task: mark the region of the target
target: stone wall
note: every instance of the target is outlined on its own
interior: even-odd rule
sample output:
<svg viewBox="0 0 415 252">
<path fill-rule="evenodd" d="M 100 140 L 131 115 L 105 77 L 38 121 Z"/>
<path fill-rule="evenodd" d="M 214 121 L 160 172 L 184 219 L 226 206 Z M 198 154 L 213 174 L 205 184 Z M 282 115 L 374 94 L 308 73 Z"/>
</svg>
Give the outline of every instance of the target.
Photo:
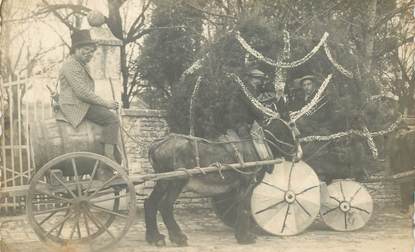
<svg viewBox="0 0 415 252">
<path fill-rule="evenodd" d="M 374 201 L 375 205 L 375 206 L 384 207 L 400 207 L 400 194 L 399 187 L 396 183 L 390 182 L 372 182 L 370 183 L 364 183 L 364 184 L 368 190 Z"/>
<path fill-rule="evenodd" d="M 124 140 L 128 158 L 129 174 L 145 174 L 154 173 L 148 158 L 148 148 L 153 141 L 162 137 L 168 134 L 169 130 L 165 119 L 166 113 L 165 111 L 142 109 L 128 109 L 123 111 L 123 127 L 127 132 L 123 132 Z M 177 202 L 177 207 L 209 207 L 208 199 L 199 196 L 189 192 L 183 192 Z M 148 196 L 154 185 L 150 180 L 142 185 L 137 186 L 136 190 L 139 196 L 139 204 L 142 204 L 142 200 Z"/>
</svg>

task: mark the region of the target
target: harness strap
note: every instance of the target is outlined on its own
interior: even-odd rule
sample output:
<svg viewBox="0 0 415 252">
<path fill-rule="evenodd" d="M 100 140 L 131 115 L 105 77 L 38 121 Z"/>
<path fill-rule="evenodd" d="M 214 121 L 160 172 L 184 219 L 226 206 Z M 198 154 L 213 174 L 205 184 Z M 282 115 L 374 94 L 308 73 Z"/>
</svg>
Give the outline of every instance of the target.
<svg viewBox="0 0 415 252">
<path fill-rule="evenodd" d="M 176 146 L 177 142 L 176 140 L 176 136 L 173 136 L 174 138 L 175 147 L 173 151 L 173 169 L 176 169 L 176 148 L 177 150 Z"/>
<path fill-rule="evenodd" d="M 193 143 L 195 151 L 195 157 L 196 163 L 196 167 L 200 167 L 200 159 L 199 150 L 198 141 L 199 140 L 195 139 L 194 138 Z"/>
<path fill-rule="evenodd" d="M 230 144 L 232 147 L 234 151 L 234 155 L 236 159 L 237 159 L 241 166 L 242 167 L 244 167 L 244 161 L 243 156 L 240 152 L 237 145 L 233 143 L 230 143 Z"/>
</svg>

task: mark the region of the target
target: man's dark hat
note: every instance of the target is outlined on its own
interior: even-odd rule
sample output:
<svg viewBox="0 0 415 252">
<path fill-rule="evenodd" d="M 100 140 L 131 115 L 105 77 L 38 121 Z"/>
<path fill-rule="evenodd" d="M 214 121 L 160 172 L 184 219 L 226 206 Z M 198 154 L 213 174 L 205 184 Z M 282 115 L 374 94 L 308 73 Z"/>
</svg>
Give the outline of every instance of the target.
<svg viewBox="0 0 415 252">
<path fill-rule="evenodd" d="M 261 71 L 261 70 L 254 68 L 256 69 L 253 69 L 248 72 L 248 76 L 256 78 L 264 78 L 266 77 L 264 72 Z"/>
<path fill-rule="evenodd" d="M 300 78 L 294 79 L 293 83 L 296 88 L 301 88 L 301 85 L 302 87 L 304 81 L 307 80 L 311 80 L 313 81 L 313 85 L 315 85 L 316 80 L 317 82 L 317 77 L 313 75 L 306 75 Z"/>
<path fill-rule="evenodd" d="M 86 45 L 92 45 L 96 46 L 96 42 L 91 38 L 90 31 L 88 30 L 78 30 L 80 31 L 75 31 L 71 36 L 72 46 L 71 48 L 72 50 L 78 47 Z"/>
<path fill-rule="evenodd" d="M 305 76 L 304 76 L 298 79 L 298 82 L 302 84 L 303 81 L 308 80 L 315 81 L 317 80 L 316 76 L 312 75 L 307 75 Z"/>
</svg>

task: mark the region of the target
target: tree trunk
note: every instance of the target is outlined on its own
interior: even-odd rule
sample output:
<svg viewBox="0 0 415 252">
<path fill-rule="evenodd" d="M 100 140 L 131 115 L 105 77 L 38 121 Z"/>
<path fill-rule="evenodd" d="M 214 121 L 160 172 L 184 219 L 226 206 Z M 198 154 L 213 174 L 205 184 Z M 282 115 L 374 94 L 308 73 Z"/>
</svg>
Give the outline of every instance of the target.
<svg viewBox="0 0 415 252">
<path fill-rule="evenodd" d="M 127 56 L 126 47 L 124 43 L 121 47 L 120 54 L 121 52 L 120 59 L 121 62 L 120 62 L 122 78 L 122 88 L 123 86 L 122 98 L 123 108 L 129 108 L 130 105 L 128 93 L 128 81 L 129 73 L 127 63 Z"/>
</svg>

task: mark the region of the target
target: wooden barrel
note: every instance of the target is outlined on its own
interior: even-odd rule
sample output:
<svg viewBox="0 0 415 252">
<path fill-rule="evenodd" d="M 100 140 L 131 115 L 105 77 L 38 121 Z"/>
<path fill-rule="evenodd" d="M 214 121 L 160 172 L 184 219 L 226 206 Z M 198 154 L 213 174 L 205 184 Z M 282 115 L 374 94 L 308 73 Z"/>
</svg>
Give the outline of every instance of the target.
<svg viewBox="0 0 415 252">
<path fill-rule="evenodd" d="M 102 155 L 104 154 L 104 146 L 100 141 L 102 133 L 102 126 L 96 124 L 85 120 L 76 128 L 64 121 L 57 121 L 55 118 L 43 121 L 37 121 L 30 123 L 30 138 L 34 162 L 37 170 L 39 169 L 49 161 L 61 155 L 72 152 L 78 152 L 80 151 L 91 152 Z M 91 162 L 84 160 L 76 161 L 81 163 L 82 169 L 81 174 L 90 174 L 94 164 L 82 163 L 83 162 Z M 70 162 L 67 163 L 55 168 L 63 170 L 64 176 L 72 176 L 72 167 Z"/>
</svg>

